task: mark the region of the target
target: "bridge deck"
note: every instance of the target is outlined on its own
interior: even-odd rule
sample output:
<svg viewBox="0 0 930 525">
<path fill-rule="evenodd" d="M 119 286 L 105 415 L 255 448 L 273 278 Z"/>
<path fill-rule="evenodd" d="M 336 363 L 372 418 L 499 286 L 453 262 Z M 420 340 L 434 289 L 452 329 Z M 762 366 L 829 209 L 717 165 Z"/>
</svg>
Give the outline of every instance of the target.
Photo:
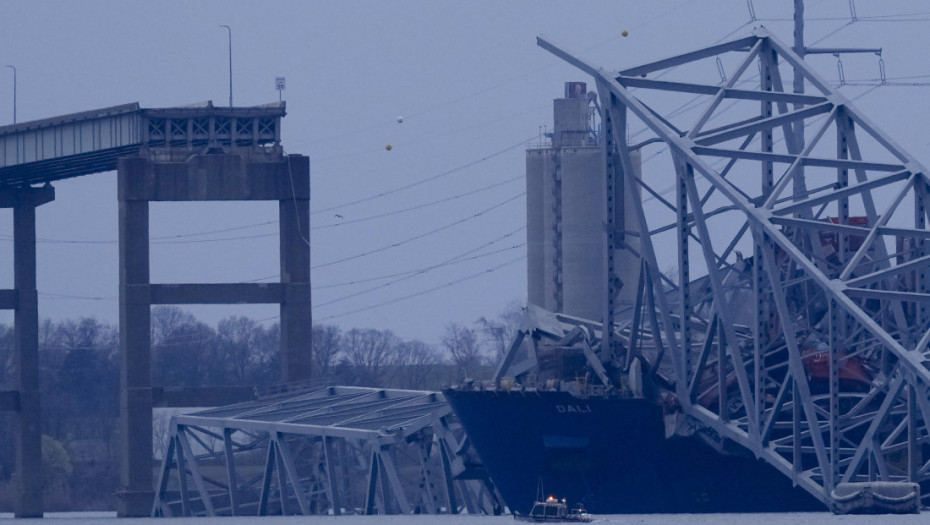
<svg viewBox="0 0 930 525">
<path fill-rule="evenodd" d="M 209 102 L 201 106 L 145 109 L 133 103 L 0 127 L 0 187 L 21 187 L 116 169 L 117 159 L 137 154 L 142 148 L 191 151 L 210 147 L 235 147 L 280 144 L 280 119 L 285 113 L 284 102 L 252 107 L 216 108 Z"/>
</svg>

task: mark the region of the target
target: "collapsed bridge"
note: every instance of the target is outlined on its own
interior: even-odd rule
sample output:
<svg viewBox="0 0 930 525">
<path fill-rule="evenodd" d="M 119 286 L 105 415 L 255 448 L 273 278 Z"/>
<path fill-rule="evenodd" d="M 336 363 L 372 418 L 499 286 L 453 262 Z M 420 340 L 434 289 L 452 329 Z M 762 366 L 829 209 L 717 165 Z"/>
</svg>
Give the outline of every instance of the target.
<svg viewBox="0 0 930 525">
<path fill-rule="evenodd" d="M 584 334 L 582 353 L 595 377 L 608 386 L 612 368 L 622 370 L 621 385 L 639 387 L 645 379 L 659 388 L 654 398 L 665 403 L 668 432 L 698 437 L 721 451 L 737 448 L 767 463 L 834 510 L 847 496 L 837 489 L 858 482 L 911 483 L 930 488 L 930 289 L 930 231 L 927 227 L 930 184 L 926 170 L 808 66 L 795 51 L 761 28 L 754 35 L 653 63 L 621 70 L 605 70 L 541 38 L 538 44 L 596 79 L 606 156 L 603 265 L 598 276 L 602 285 L 602 324 L 575 320 Z M 517 344 L 496 379 L 527 374 Z M 637 264 L 620 276 L 619 261 L 629 261 L 632 254 Z M 663 161 L 640 171 L 639 157 Z M 619 188 L 627 188 L 644 198 L 628 199 Z M 559 335 L 552 344 L 568 345 L 569 335 Z M 782 81 L 794 70 L 794 86 Z M 682 108 L 697 109 L 697 117 Z"/>
<path fill-rule="evenodd" d="M 303 392 L 284 394 L 172 418 L 169 442 L 159 475 L 152 516 L 231 516 L 379 514 L 500 513 L 503 505 L 445 399 L 440 393 L 356 387 L 329 387 Z"/>
</svg>

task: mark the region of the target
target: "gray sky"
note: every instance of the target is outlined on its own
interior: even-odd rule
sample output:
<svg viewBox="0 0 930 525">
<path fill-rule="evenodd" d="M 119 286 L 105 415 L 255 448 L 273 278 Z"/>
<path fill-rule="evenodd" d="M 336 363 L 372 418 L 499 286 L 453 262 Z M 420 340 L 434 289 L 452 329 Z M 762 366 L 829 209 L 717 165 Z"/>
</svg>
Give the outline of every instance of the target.
<svg viewBox="0 0 930 525">
<path fill-rule="evenodd" d="M 761 23 L 791 42 L 791 2 L 754 1 L 755 23 L 746 0 L 612 1 L 376 1 L 240 2 L 38 1 L 0 3 L 0 64 L 18 68 L 18 122 L 138 101 L 145 107 L 169 107 L 211 100 L 218 106 L 229 103 L 226 23 L 232 27 L 234 102 L 238 107 L 277 101 L 274 78 L 285 75 L 288 116 L 282 121 L 285 151 L 311 157 L 311 231 L 314 322 L 394 330 L 399 336 L 437 343 L 447 322 L 470 324 L 481 316 L 496 316 L 510 301 L 525 299 L 524 149 L 535 142 L 541 126 L 551 127 L 551 100 L 561 95 L 565 80 L 591 80 L 536 46 L 538 33 L 606 67 L 631 66 L 748 34 Z M 116 173 L 104 173 L 56 183 L 57 200 L 38 209 L 40 315 L 57 319 L 94 316 L 115 324 L 118 310 Z M 152 282 L 236 282 L 278 279 L 276 207 L 273 203 L 159 204 L 151 206 Z M 807 1 L 807 44 L 882 48 L 888 80 L 901 83 L 930 81 L 925 49 L 930 49 L 930 5 L 920 1 L 857 2 L 855 23 L 847 0 Z M 930 138 L 924 130 L 930 92 L 927 87 L 848 85 L 843 91 L 854 103 L 923 163 Z M 278 308 L 271 306 L 210 307 L 189 308 L 209 324 L 232 313 L 273 322 Z M 843 56 L 843 68 L 849 84 L 872 84 L 879 76 L 878 56 Z M 0 209 L 0 288 L 12 287 L 11 211 Z M 0 68 L 0 124 L 12 123 L 12 69 Z M 828 55 L 811 59 L 824 78 L 838 80 L 837 59 Z M 0 311 L 0 322 L 12 323 L 12 313 Z"/>
</svg>

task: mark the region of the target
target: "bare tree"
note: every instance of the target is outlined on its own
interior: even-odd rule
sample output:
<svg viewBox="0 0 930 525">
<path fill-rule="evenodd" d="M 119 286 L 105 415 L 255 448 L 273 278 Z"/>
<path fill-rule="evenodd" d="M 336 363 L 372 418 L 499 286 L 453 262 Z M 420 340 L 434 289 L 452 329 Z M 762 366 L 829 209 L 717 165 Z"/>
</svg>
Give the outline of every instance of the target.
<svg viewBox="0 0 930 525">
<path fill-rule="evenodd" d="M 314 376 L 325 379 L 331 378 L 334 372 L 333 369 L 339 360 L 340 356 L 342 335 L 340 328 L 334 325 L 316 325 L 311 328 L 312 340 L 312 347 L 313 351 L 312 360 Z"/>
<path fill-rule="evenodd" d="M 212 350 L 215 346 L 216 331 L 201 321 L 194 320 L 189 324 L 179 324 L 170 330 L 166 330 L 158 337 L 159 343 L 153 345 L 153 372 L 156 383 L 160 385 L 194 385 L 203 383 L 211 374 L 215 358 Z"/>
<path fill-rule="evenodd" d="M 453 362 L 458 368 L 462 377 L 474 377 L 484 363 L 485 359 L 475 330 L 451 322 L 446 327 L 441 343 L 450 355 Z"/>
<path fill-rule="evenodd" d="M 280 364 L 280 326 L 277 322 L 266 328 L 256 325 L 256 333 L 253 343 L 253 357 L 250 376 L 252 381 L 259 383 L 271 383 L 279 381 L 281 377 Z"/>
<path fill-rule="evenodd" d="M 76 322 L 72 320 L 61 321 L 58 326 L 58 342 L 69 350 L 84 349 L 98 349 L 105 350 L 110 354 L 116 351 L 118 344 L 118 332 L 115 327 L 92 318 L 85 317 Z"/>
<path fill-rule="evenodd" d="M 50 319 L 46 318 L 40 321 L 39 326 L 39 348 L 48 348 L 56 345 L 55 339 L 57 336 L 57 327 Z"/>
<path fill-rule="evenodd" d="M 493 353 L 495 362 L 501 359 L 514 341 L 523 321 L 525 307 L 518 301 L 513 301 L 495 318 L 490 320 L 482 316 L 478 321 L 482 342 Z"/>
<path fill-rule="evenodd" d="M 351 367 L 356 384 L 363 386 L 382 386 L 387 366 L 391 363 L 398 340 L 391 330 L 357 329 L 352 329 L 343 336 L 344 363 Z"/>
<path fill-rule="evenodd" d="M 172 338 L 180 331 L 184 331 L 192 325 L 198 322 L 192 314 L 175 306 L 156 306 L 152 308 L 151 317 L 152 345 L 158 345 Z"/>
<path fill-rule="evenodd" d="M 45 411 L 48 419 L 61 421 L 60 436 L 79 432 L 85 435 L 103 438 L 111 433 L 115 422 L 114 416 L 118 413 L 117 393 L 119 386 L 117 365 L 118 337 L 116 327 L 91 318 L 82 318 L 77 322 L 69 320 L 59 323 L 54 338 L 65 357 L 59 362 L 55 382 L 55 395 L 51 395 Z"/>
<path fill-rule="evenodd" d="M 216 337 L 215 332 L 208 326 L 198 321 L 191 313 L 174 306 L 157 306 L 152 309 L 151 318 L 152 361 L 154 379 L 158 385 L 190 385 L 197 384 L 203 380 L 205 373 L 203 366 L 207 362 L 206 349 Z"/>
<path fill-rule="evenodd" d="M 219 321 L 217 327 L 217 333 L 216 358 L 221 360 L 225 365 L 225 370 L 228 374 L 227 382 L 243 384 L 246 379 L 250 364 L 255 363 L 255 356 L 253 350 L 256 341 L 258 325 L 254 321 L 243 316 L 232 316 Z"/>
<path fill-rule="evenodd" d="M 396 347 L 393 364 L 396 371 L 393 386 L 410 389 L 424 389 L 435 388 L 429 380 L 432 373 L 441 362 L 441 357 L 433 346 L 417 340 L 399 343 Z"/>
</svg>

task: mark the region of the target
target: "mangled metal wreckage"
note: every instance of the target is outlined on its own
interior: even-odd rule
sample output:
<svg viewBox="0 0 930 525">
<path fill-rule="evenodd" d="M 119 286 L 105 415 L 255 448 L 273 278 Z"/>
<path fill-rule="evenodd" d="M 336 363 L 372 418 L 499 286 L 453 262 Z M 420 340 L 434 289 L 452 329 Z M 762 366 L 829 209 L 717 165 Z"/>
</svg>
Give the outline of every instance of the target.
<svg viewBox="0 0 930 525">
<path fill-rule="evenodd" d="M 594 78 L 600 101 L 604 157 L 603 252 L 590 254 L 603 290 L 601 315 L 591 320 L 536 309 L 491 383 L 468 385 L 446 392 L 503 498 L 518 511 L 531 502 L 540 479 L 551 492 L 583 504 L 592 513 L 798 510 L 831 508 L 841 513 L 857 483 L 892 488 L 883 511 L 916 511 L 930 483 L 930 355 L 930 232 L 927 228 L 930 188 L 926 170 L 772 34 L 761 28 L 755 35 L 646 65 L 619 70 L 602 69 L 540 38 L 540 45 Z M 616 261 L 633 256 L 632 271 L 619 276 Z M 800 82 L 786 88 L 781 78 L 793 70 Z M 639 169 L 635 159 L 657 159 Z M 642 197 L 624 199 L 623 190 Z M 501 428 L 521 429 L 503 435 Z"/>
<path fill-rule="evenodd" d="M 504 507 L 446 402 L 440 393 L 355 387 L 331 387 L 279 396 L 172 417 L 169 439 L 156 490 L 152 516 L 229 516 L 448 513 L 497 513 Z"/>
</svg>

